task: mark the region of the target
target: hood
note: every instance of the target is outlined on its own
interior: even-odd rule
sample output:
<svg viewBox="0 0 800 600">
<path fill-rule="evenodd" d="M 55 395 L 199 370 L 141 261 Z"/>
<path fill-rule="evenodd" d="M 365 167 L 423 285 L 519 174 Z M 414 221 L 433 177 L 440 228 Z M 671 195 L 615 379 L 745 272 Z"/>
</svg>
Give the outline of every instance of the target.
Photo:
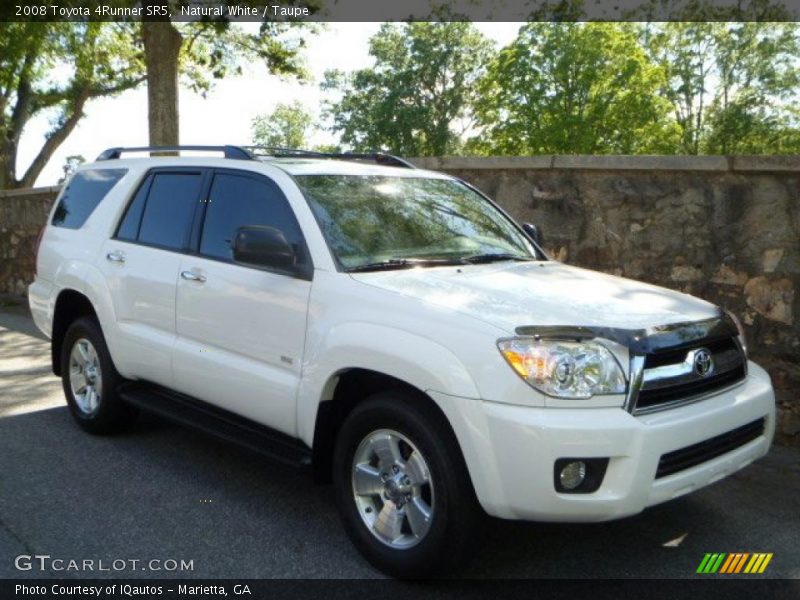
<svg viewBox="0 0 800 600">
<path fill-rule="evenodd" d="M 694 297 L 667 289 L 593 271 L 565 265 L 554 261 L 537 262 L 505 262 L 457 267 L 435 267 L 351 274 L 356 281 L 456 311 L 486 322 L 510 333 L 520 326 L 579 326 L 645 329 L 654 326 L 697 321 L 715 317 L 720 313 L 714 305 Z"/>
</svg>

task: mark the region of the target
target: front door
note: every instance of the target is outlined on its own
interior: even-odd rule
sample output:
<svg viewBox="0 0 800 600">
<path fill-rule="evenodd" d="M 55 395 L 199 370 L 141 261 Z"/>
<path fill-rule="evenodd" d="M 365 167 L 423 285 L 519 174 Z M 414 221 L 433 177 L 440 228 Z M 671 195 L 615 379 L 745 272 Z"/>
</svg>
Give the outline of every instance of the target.
<svg viewBox="0 0 800 600">
<path fill-rule="evenodd" d="M 296 435 L 296 395 L 300 379 L 311 281 L 263 269 L 234 263 L 231 245 L 236 229 L 245 226 L 270 226 L 280 229 L 305 260 L 310 260 L 301 232 L 290 206 L 277 184 L 260 174 L 231 170 L 216 170 L 211 180 L 201 228 L 198 233 L 196 254 L 183 256 L 176 295 L 177 339 L 173 360 L 176 389 L 289 434 Z"/>
</svg>

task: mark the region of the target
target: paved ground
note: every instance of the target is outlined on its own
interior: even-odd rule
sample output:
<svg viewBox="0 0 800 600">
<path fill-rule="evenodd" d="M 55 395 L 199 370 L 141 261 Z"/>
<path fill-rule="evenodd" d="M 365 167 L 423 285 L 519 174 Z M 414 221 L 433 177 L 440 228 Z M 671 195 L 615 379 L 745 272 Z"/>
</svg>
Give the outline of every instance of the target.
<svg viewBox="0 0 800 600">
<path fill-rule="evenodd" d="M 20 307 L 0 308 L 0 577 L 78 577 L 73 571 L 18 572 L 13 558 L 22 554 L 43 554 L 68 560 L 157 559 L 193 560 L 192 573 L 122 571 L 118 575 L 251 578 L 266 577 L 375 577 L 379 575 L 361 560 L 344 535 L 332 502 L 331 488 L 314 486 L 308 478 L 265 459 L 153 419 L 144 420 L 133 432 L 114 438 L 92 437 L 80 431 L 71 421 L 62 400 L 60 382 L 49 373 L 49 346 Z M 596 525 L 553 525 L 492 521 L 486 541 L 476 549 L 476 559 L 458 575 L 474 577 L 634 578 L 691 577 L 705 552 L 763 551 L 775 553 L 766 575 L 800 578 L 800 452 L 777 447 L 769 456 L 739 474 L 695 494 L 652 509 L 628 520 Z M 686 535 L 678 547 L 663 547 L 664 543 Z"/>
</svg>

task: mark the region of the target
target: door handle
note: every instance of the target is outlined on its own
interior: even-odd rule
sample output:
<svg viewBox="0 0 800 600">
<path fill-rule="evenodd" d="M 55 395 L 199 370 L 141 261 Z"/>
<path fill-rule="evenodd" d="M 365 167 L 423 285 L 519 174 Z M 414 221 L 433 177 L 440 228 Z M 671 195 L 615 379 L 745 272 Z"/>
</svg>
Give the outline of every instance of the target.
<svg viewBox="0 0 800 600">
<path fill-rule="evenodd" d="M 123 263 L 125 262 L 125 254 L 120 251 L 113 251 L 106 255 L 107 260 L 112 262 Z"/>
<path fill-rule="evenodd" d="M 186 280 L 202 283 L 206 281 L 206 276 L 198 274 L 191 271 L 181 271 L 181 277 Z"/>
</svg>

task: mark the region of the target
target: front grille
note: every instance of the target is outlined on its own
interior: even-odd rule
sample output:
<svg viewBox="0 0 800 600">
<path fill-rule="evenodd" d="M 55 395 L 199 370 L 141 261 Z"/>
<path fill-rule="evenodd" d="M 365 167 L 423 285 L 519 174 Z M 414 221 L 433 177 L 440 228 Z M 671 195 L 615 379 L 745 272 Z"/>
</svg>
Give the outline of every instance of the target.
<svg viewBox="0 0 800 600">
<path fill-rule="evenodd" d="M 688 350 L 701 346 L 706 348 L 711 351 L 712 355 L 717 355 L 724 352 L 737 349 L 736 343 L 733 338 L 728 338 L 701 344 L 695 343 L 691 345 L 668 349 L 649 354 L 645 357 L 645 369 L 649 369 L 670 364 L 679 363 L 685 359 Z"/>
<path fill-rule="evenodd" d="M 651 353 L 644 357 L 643 381 L 635 397 L 634 413 L 639 414 L 653 411 L 690 401 L 741 382 L 746 376 L 746 358 L 734 338 L 725 338 L 712 340 L 700 340 L 688 345 L 670 348 Z M 712 358 L 714 366 L 710 373 L 702 375 L 695 371 L 692 361 L 694 354 L 702 349 L 708 350 Z"/>
<path fill-rule="evenodd" d="M 665 388 L 641 390 L 638 397 L 637 408 L 640 410 L 705 394 L 728 387 L 744 379 L 745 375 L 745 367 L 741 365 L 733 370 L 705 379 L 679 384 Z"/>
<path fill-rule="evenodd" d="M 661 456 L 656 473 L 656 479 L 668 476 L 706 462 L 742 446 L 758 438 L 764 434 L 765 424 L 765 419 L 761 418 L 731 431 L 681 449 L 670 452 Z"/>
</svg>

